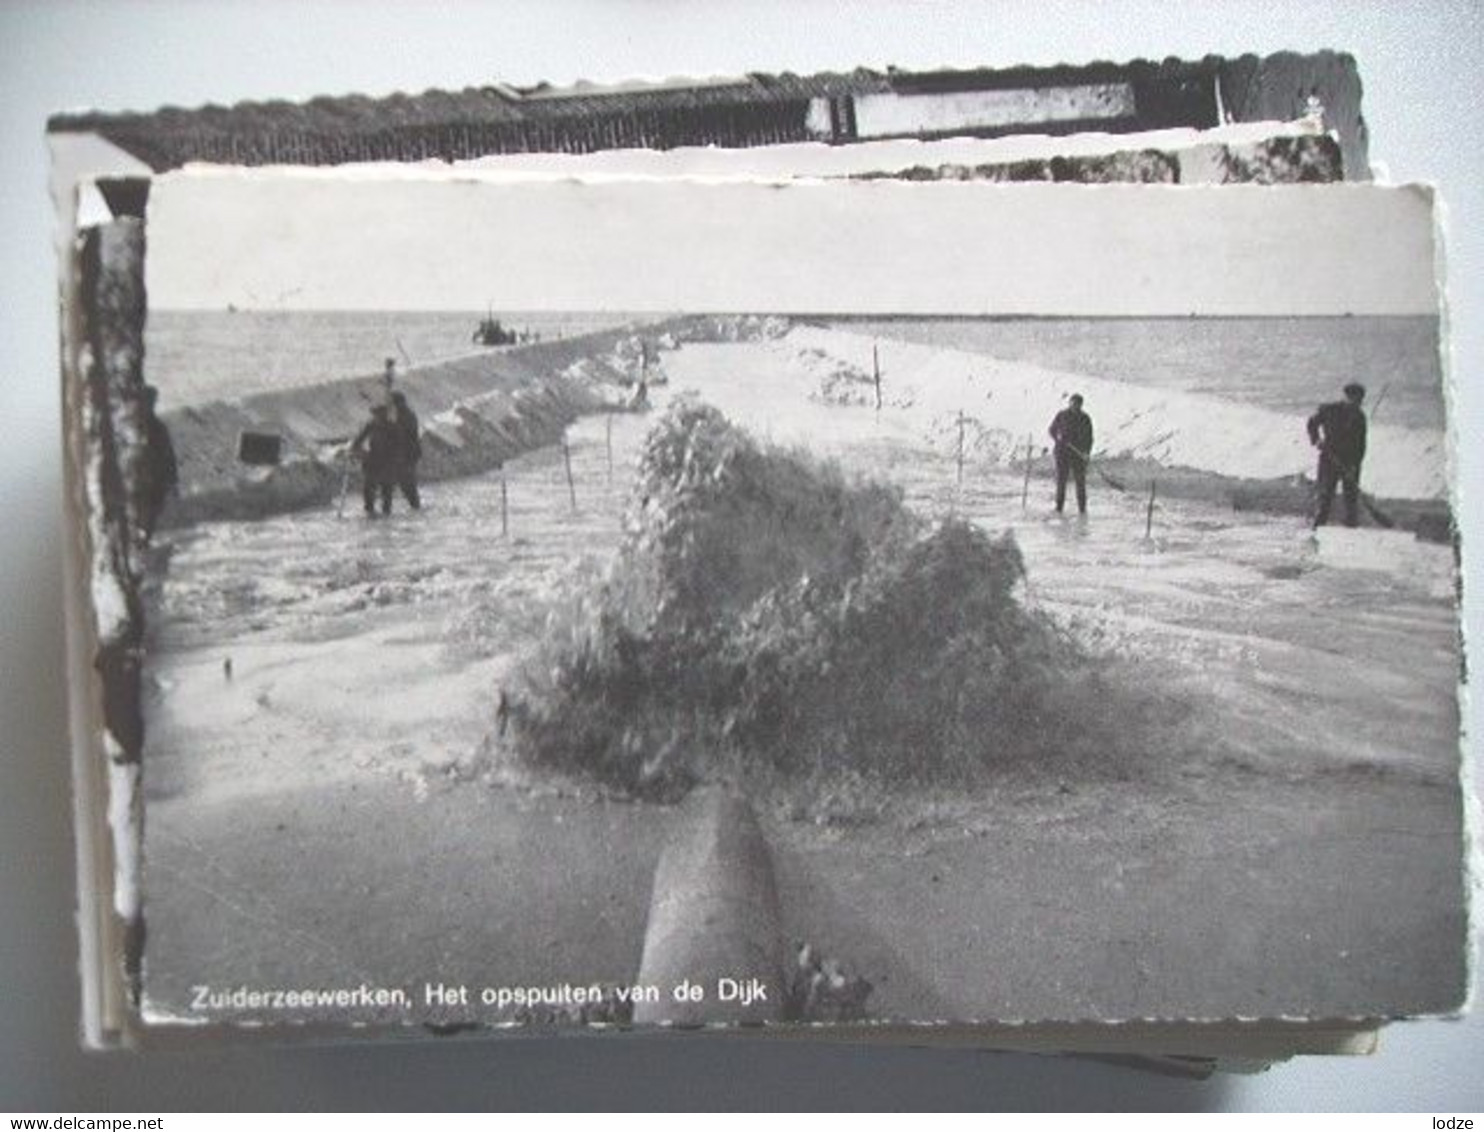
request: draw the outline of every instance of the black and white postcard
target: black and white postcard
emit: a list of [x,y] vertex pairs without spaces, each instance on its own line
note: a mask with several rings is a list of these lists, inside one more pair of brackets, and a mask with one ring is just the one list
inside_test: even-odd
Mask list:
[[1428,189],[1348,185],[1265,187],[510,179],[495,172],[189,170],[155,178],[127,260],[148,298],[128,490],[137,525],[135,618],[142,825],[137,881],[142,1016],[148,1024],[522,1025],[1097,1022],[1374,1019],[1455,1011],[1465,998],[1467,917],[1459,732],[1460,647],[1434,202]]

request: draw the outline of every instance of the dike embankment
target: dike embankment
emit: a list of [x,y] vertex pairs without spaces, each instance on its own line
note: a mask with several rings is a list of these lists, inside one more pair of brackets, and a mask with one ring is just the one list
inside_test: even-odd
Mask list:
[[[517,456],[559,441],[565,429],[581,414],[620,409],[640,367],[639,338],[664,342],[671,323],[611,329],[559,340],[480,352],[407,369],[398,375],[397,384],[419,416],[423,432],[419,479],[433,481],[486,472]],[[186,407],[162,414],[176,449],[180,490],[162,520],[169,527],[205,521],[254,518],[332,503],[347,489],[355,494],[361,479],[345,448],[367,421],[370,407],[386,398],[381,374],[368,375]],[[254,467],[239,460],[239,440],[244,433],[269,434],[282,440],[278,464]]]

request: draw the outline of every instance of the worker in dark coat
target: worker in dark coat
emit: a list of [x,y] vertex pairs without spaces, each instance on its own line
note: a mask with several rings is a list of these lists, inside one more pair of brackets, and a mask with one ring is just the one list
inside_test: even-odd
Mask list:
[[398,480],[403,440],[400,429],[392,419],[386,405],[376,404],[371,407],[371,418],[352,443],[352,451],[362,462],[363,498],[366,515],[376,516],[376,503],[379,497],[382,516],[390,514],[394,490]]
[[158,390],[150,384],[144,388],[145,400],[146,432],[142,482],[139,493],[143,504],[141,518],[145,540],[151,536],[170,496],[176,492],[178,485],[178,463],[170,431],[156,413]]
[[1360,476],[1367,445],[1367,420],[1361,406],[1366,392],[1361,384],[1351,383],[1344,387],[1344,400],[1324,404],[1307,420],[1307,430],[1310,441],[1319,451],[1317,472],[1318,504],[1314,522],[1315,528],[1325,525],[1329,519],[1336,487],[1342,487],[1345,507],[1345,525],[1355,528],[1359,522]]
[[1056,471],[1056,485],[1055,508],[1057,513],[1063,513],[1068,478],[1074,479],[1079,513],[1085,515],[1087,508],[1086,477],[1087,467],[1094,440],[1093,425],[1090,416],[1082,410],[1083,400],[1081,394],[1073,394],[1069,399],[1068,407],[1057,413],[1050,425],[1049,433],[1054,442],[1053,453]]
[[396,481],[409,506],[415,510],[420,509],[420,497],[417,480],[417,467],[422,455],[419,420],[401,391],[391,393],[393,422],[397,427],[400,439],[396,471]]

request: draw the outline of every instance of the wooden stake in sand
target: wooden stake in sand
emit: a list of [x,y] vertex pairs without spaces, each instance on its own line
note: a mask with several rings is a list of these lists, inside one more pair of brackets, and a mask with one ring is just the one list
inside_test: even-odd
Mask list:
[[957,445],[956,460],[957,464],[956,473],[957,483],[960,487],[963,481],[965,452],[965,420],[963,410],[959,409],[957,416]]
[[1152,538],[1152,521],[1155,505],[1157,480],[1152,478],[1150,482],[1149,497],[1146,512],[1146,540]]
[[343,519],[344,511],[348,493],[351,474],[351,465],[352,455],[348,445],[346,449],[342,454],[343,467],[336,511],[336,519]]
[[882,383],[879,359],[879,346],[873,343],[873,366],[875,401],[875,408],[878,414],[882,407]]
[[501,525],[502,537],[508,537],[509,532],[508,517],[508,490],[504,466],[502,462],[499,467],[500,475],[501,499]]
[[613,479],[613,464],[612,431],[613,415],[610,413],[605,416],[605,443],[608,481],[611,486]]
[[1028,434],[1027,449],[1022,497],[1022,511],[1026,510],[1028,506],[1028,495],[1034,451],[1034,434]]
[[565,471],[572,511],[576,513],[577,505],[575,493],[575,486],[571,464],[570,448],[567,435],[565,430],[562,435],[562,447]]

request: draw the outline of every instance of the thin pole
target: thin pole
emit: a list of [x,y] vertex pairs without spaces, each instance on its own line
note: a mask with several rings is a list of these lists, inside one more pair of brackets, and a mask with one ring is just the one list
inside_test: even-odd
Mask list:
[[502,537],[508,537],[509,532],[508,515],[508,491],[505,470],[502,462],[500,466],[501,506],[501,521]]
[[875,408],[878,414],[882,407],[882,385],[878,345],[873,343],[873,365],[875,400]]
[[575,489],[570,456],[570,448],[565,430],[562,435],[562,446],[566,478],[569,489],[569,494],[572,511],[576,513],[577,507]]
[[350,480],[352,455],[348,446],[343,455],[344,464],[343,468],[336,512],[337,519],[343,518]]
[[1152,521],[1155,505],[1157,480],[1152,478],[1150,482],[1150,486],[1149,497],[1146,512],[1146,540],[1152,538]]
[[1028,434],[1027,449],[1022,497],[1022,510],[1025,511],[1028,507],[1028,495],[1033,458],[1034,434]]
[[1381,388],[1379,395],[1375,398],[1368,415],[1372,422],[1373,422],[1389,390],[1389,382]]
[[605,443],[608,481],[611,486],[613,479],[612,421],[614,416],[610,413],[605,416]]
[[964,411],[960,408],[957,419],[957,482],[961,487],[963,480],[965,450],[964,452],[965,429]]

